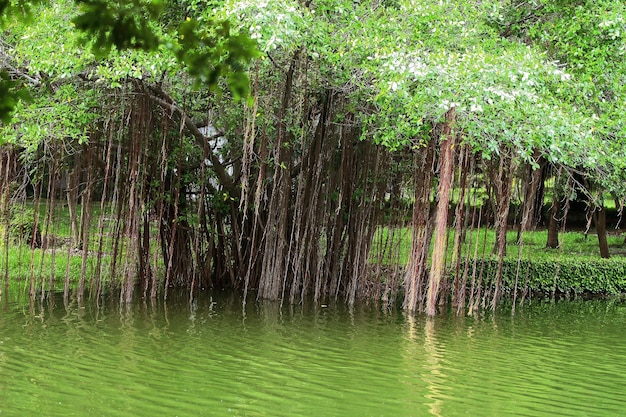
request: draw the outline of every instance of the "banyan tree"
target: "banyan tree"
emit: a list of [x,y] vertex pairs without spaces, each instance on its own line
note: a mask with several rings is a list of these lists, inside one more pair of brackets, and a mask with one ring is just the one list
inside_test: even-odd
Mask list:
[[[3,59],[13,78],[29,83],[35,99],[18,107],[12,124],[5,126],[0,170],[6,282],[11,238],[35,248],[22,274],[32,293],[58,288],[98,298],[110,288],[120,288],[122,302],[137,296],[166,297],[173,286],[188,289],[190,296],[205,288],[235,289],[248,296],[296,303],[306,299],[376,300],[391,304],[403,299],[403,308],[435,314],[438,305],[451,300],[458,312],[496,305],[502,291],[502,265],[507,248],[506,233],[514,217],[521,236],[541,219],[546,182],[552,183],[554,220],[564,195],[580,185],[576,175],[589,171],[588,149],[571,143],[595,144],[591,119],[564,100],[558,90],[566,87],[570,75],[529,46],[507,40],[489,25],[481,10],[461,2],[333,2],[236,2],[212,9],[172,3],[153,23],[159,25],[156,46],[116,44],[107,58],[97,58],[81,45],[67,18],[74,5],[64,1],[36,17],[28,29],[16,26],[4,42]],[[490,255],[498,259],[494,278],[483,277],[483,260]],[[488,227],[496,229],[496,246],[487,248],[479,230]],[[63,48],[37,48],[54,36],[62,41]],[[411,243],[406,260],[402,253],[407,236]],[[25,213],[33,219],[23,225],[16,220]],[[59,258],[66,259],[64,272],[54,265]]]

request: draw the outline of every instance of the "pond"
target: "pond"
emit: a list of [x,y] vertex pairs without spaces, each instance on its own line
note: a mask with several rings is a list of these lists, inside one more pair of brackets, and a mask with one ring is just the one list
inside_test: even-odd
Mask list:
[[183,295],[167,302],[143,300],[121,307],[115,299],[78,306],[58,298],[33,303],[4,294],[0,299],[0,416],[11,416],[483,416],[614,416],[626,413],[626,304],[620,300],[537,302],[518,308],[514,316],[507,310],[478,317],[439,316],[434,319],[366,306],[349,308],[341,304],[284,306],[271,302],[248,303],[245,308],[235,295],[206,294],[189,304]]

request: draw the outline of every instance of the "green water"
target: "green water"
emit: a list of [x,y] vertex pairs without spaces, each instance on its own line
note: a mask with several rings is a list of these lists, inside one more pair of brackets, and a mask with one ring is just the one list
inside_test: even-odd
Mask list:
[[120,308],[116,301],[106,301],[103,306],[70,304],[17,300],[5,295],[0,300],[0,416],[430,416],[626,416],[626,304],[618,301],[588,301],[541,303],[526,306],[513,316],[507,311],[481,318],[438,317],[433,320],[396,311],[384,312],[372,307],[347,308],[341,305],[282,307],[274,303],[248,303],[245,310],[236,296],[205,296],[190,305],[181,299],[154,303],[139,301],[129,308]]

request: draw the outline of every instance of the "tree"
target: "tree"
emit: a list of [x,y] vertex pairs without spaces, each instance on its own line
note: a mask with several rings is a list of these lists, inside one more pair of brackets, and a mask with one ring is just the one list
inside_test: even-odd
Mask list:
[[[597,166],[608,179],[618,177],[619,160],[607,157],[610,142],[598,134],[598,115],[580,104],[584,85],[566,68],[547,57],[543,47],[507,34],[498,22],[503,2],[422,1],[281,1],[263,2],[239,1],[220,3],[195,1],[148,5],[143,14],[127,12],[147,5],[137,2],[98,2],[45,4],[28,31],[20,24],[9,25],[7,58],[21,80],[31,77],[33,102],[18,104],[16,123],[4,128],[4,134],[23,156],[25,184],[48,198],[61,171],[68,171],[68,205],[75,208],[76,237],[85,259],[91,251],[112,257],[98,256],[94,276],[122,277],[123,299],[130,299],[136,286],[155,296],[159,287],[186,286],[192,296],[198,287],[236,288],[258,297],[298,302],[311,295],[317,300],[341,297],[349,303],[367,297],[391,302],[404,284],[404,308],[434,314],[439,304],[451,299],[460,312],[468,294],[470,312],[482,298],[495,307],[499,297],[511,203],[521,176],[538,177],[537,186],[524,191],[524,230],[536,208],[542,175],[532,172],[538,167],[561,167],[566,172]],[[472,231],[486,223],[498,230],[496,278],[483,287],[476,279],[476,264],[462,247],[474,239],[473,257],[478,259],[478,239]],[[411,217],[413,236],[411,258],[402,278],[389,274],[383,260],[396,249],[394,232]],[[98,199],[101,207],[94,249],[89,212],[77,210]],[[77,25],[93,40],[88,49],[66,19],[82,9]],[[108,218],[114,218],[111,242],[102,238]],[[454,223],[453,248],[447,249],[451,219]],[[44,116],[47,129],[35,128]],[[408,217],[400,201],[413,208]],[[66,41],[52,43],[47,34]],[[103,15],[103,27],[92,17]],[[252,41],[260,53],[255,60]],[[129,37],[117,36],[122,27]]]
[[[218,92],[224,86],[237,98],[246,97],[248,89],[246,63],[257,54],[252,40],[244,34],[231,33],[229,22],[204,19],[202,27],[186,13],[186,5],[182,5],[182,21],[175,21],[173,10],[164,10],[162,4],[155,2],[80,1],[35,5],[27,27],[18,20],[6,24],[4,60],[13,78],[28,81],[33,99],[29,102],[12,103],[17,113],[16,123],[5,126],[3,138],[21,149],[21,158],[27,180],[35,189],[35,197],[43,195],[54,198],[54,178],[63,174],[74,233],[74,244],[82,248],[83,264],[79,293],[82,298],[89,246],[90,214],[87,208],[93,198],[101,195],[101,213],[99,230],[102,236],[105,201],[117,206],[116,238],[112,247],[111,280],[118,267],[117,258],[123,249],[118,245],[120,236],[133,238],[138,245],[129,245],[123,267],[129,273],[124,297],[131,298],[136,266],[145,289],[155,274],[148,260],[150,252],[147,223],[143,221],[153,208],[145,204],[158,204],[160,215],[181,227],[162,227],[163,252],[169,275],[179,276],[188,256],[179,242],[184,235],[185,196],[179,192],[189,186],[189,179],[175,178],[182,170],[183,149],[175,149],[176,139],[162,137],[164,154],[160,160],[146,152],[156,138],[149,130],[171,136],[169,124],[161,124],[161,129],[155,129],[152,102],[136,98],[147,94],[165,109],[180,110],[156,84],[163,83],[167,76],[177,76],[184,71],[192,76],[191,83]],[[163,168],[161,179],[168,184],[160,189],[149,185],[159,162]],[[103,240],[101,236],[98,247],[97,286],[99,291]],[[215,155],[210,155],[216,173],[228,180]],[[119,174],[127,169],[130,184],[121,183]],[[183,124],[188,122],[185,111],[176,114]],[[80,219],[76,209],[78,196],[82,196]],[[205,136],[200,134],[201,146],[205,146]],[[51,233],[50,223],[41,226]],[[162,202],[171,196],[173,204]],[[6,183],[3,192],[10,192]],[[154,279],[151,291],[156,291]],[[76,16],[71,22],[67,16]],[[178,259],[172,268],[172,259]]]
[[[612,169],[623,165],[623,139],[626,132],[623,121],[624,96],[625,92],[623,80],[626,69],[623,58],[626,51],[626,7],[623,2],[610,0],[598,2],[565,0],[556,2],[538,1],[527,3],[514,1],[502,2],[493,9],[490,20],[503,36],[545,48],[551,58],[567,69],[575,88],[562,98],[593,117],[594,136],[598,138],[586,158],[577,161],[564,159],[562,163],[572,169],[583,169],[587,186],[582,189],[587,195],[589,201],[588,205],[595,223],[602,257],[609,257],[606,241],[606,217],[603,194],[605,189],[623,201],[623,182],[618,169]],[[599,198],[592,198],[593,193]]]
[[[394,32],[402,48],[379,51],[372,58],[378,90],[376,95],[377,111],[369,120],[374,140],[393,149],[404,146],[411,146],[418,150],[429,140],[427,132],[433,130],[432,126],[445,125],[444,114],[455,108],[456,118],[455,127],[462,139],[459,145],[468,147],[484,160],[500,160],[485,169],[492,174],[499,231],[499,266],[494,289],[493,306],[498,297],[508,213],[513,168],[523,162],[535,164],[537,152],[551,162],[582,159],[586,150],[576,144],[593,141],[591,118],[577,111],[573,105],[562,99],[563,91],[569,90],[570,76],[554,63],[546,61],[541,51],[517,42],[503,39],[489,27],[484,9],[460,2],[423,2],[419,5],[399,2],[400,12],[396,19],[390,19],[386,29]],[[414,286],[422,285],[423,279],[413,273],[427,269],[410,267],[407,276],[407,300],[414,299],[408,295],[415,292]],[[433,260],[442,258],[437,247],[433,255]],[[426,262],[424,255],[410,263]],[[418,305],[404,303],[408,309],[417,309]],[[432,33],[443,34],[433,38]],[[431,300],[429,314],[433,313]],[[426,225],[413,225],[420,229]]]

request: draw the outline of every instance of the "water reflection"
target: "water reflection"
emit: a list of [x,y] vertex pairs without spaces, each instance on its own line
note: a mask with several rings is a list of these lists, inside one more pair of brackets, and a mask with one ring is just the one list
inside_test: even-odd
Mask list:
[[[444,350],[437,340],[435,324],[436,320],[432,318],[427,318],[410,313],[404,313],[407,331],[406,340],[406,368],[412,370],[422,383],[417,385],[425,388],[423,395],[430,415],[440,417],[444,415],[442,410],[444,399],[443,389],[446,384],[446,379],[444,367],[442,363],[444,356]],[[419,391],[414,394],[419,395]]]
[[442,417],[442,389],[446,383],[441,362],[443,354],[438,348],[435,333],[435,322],[433,318],[429,318],[425,321],[424,328],[424,347],[428,372],[423,376],[429,393],[426,397],[431,401],[429,404],[430,413],[435,416]]

